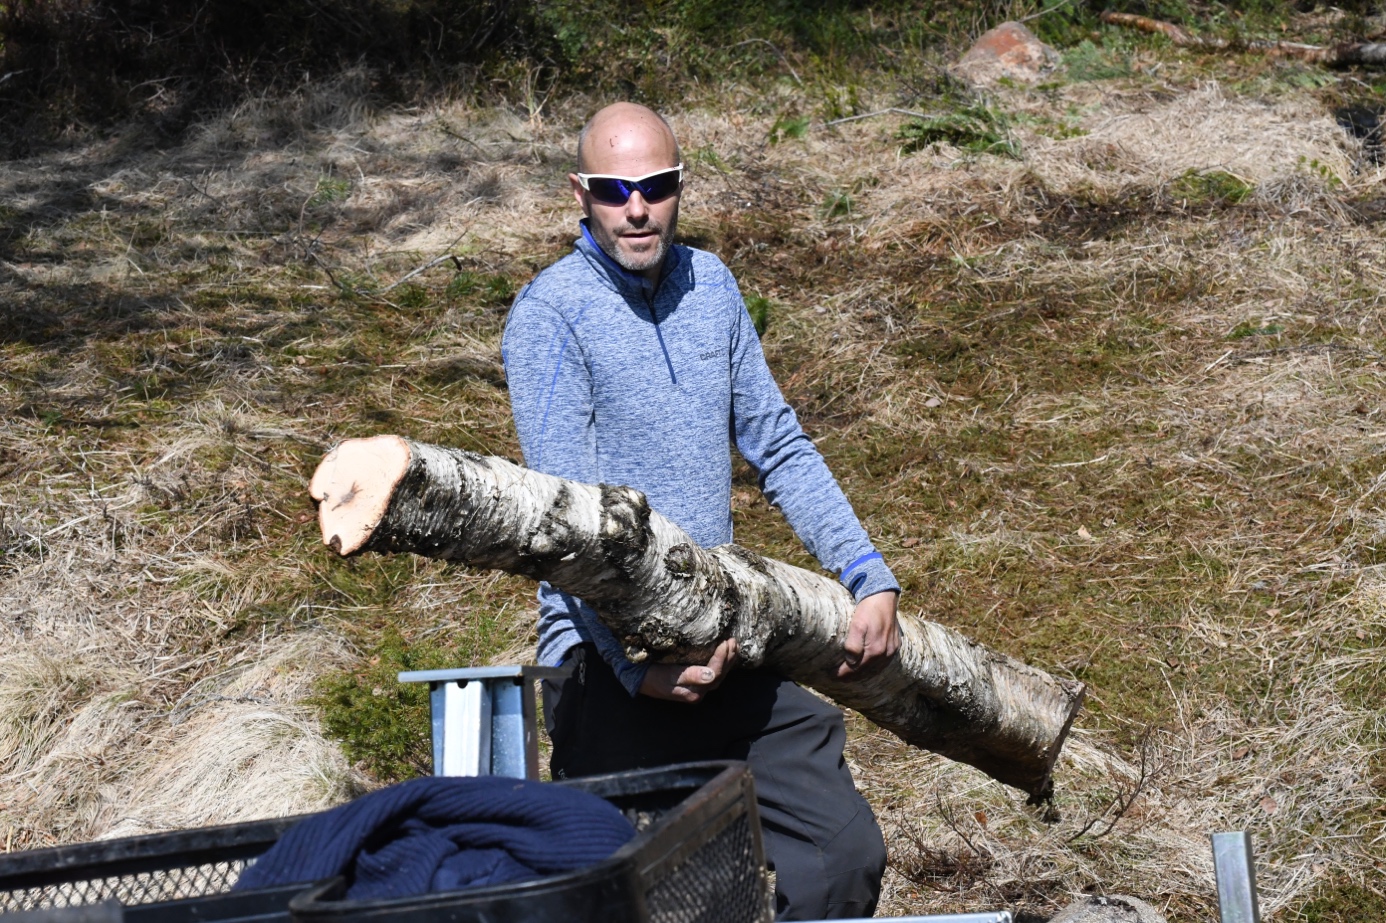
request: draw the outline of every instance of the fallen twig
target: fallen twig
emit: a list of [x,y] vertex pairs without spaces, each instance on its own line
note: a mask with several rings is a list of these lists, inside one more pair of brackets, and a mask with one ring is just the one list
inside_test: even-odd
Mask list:
[[1139,756],[1138,774],[1133,783],[1118,786],[1117,792],[1103,810],[1089,820],[1081,829],[1066,840],[1070,844],[1087,835],[1115,809],[1103,830],[1092,835],[1092,839],[1098,839],[1111,833],[1118,823],[1132,808],[1146,787],[1162,770],[1154,764],[1153,728],[1147,727],[1137,745]]
[[1386,43],[1349,43],[1328,47],[1289,42],[1265,40],[1231,40],[1198,36],[1175,24],[1133,14],[1105,11],[1099,17],[1103,23],[1166,36],[1177,46],[1213,51],[1243,51],[1263,53],[1270,57],[1291,58],[1330,67],[1364,66],[1369,67],[1386,67]]
[[453,253],[445,253],[421,265],[403,276],[382,290],[381,294],[387,293],[410,279],[431,268],[444,262],[451,260],[459,271],[464,270],[460,261]]
[[435,266],[450,260],[459,273],[465,269],[457,256],[451,252],[468,232],[469,229],[465,229],[449,243],[442,254],[410,271],[382,290],[379,294],[384,295],[410,279]]
[[853,121],[865,119],[893,113],[920,119],[934,118],[938,116],[895,107],[890,107],[867,113],[840,118],[826,122],[825,127]]

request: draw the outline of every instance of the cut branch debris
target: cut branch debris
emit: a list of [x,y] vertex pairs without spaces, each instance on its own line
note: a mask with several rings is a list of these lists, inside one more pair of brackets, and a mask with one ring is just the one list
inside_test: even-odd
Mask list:
[[903,616],[901,652],[875,674],[846,682],[835,677],[855,602],[836,580],[760,556],[733,544],[701,549],[684,531],[650,508],[643,493],[627,487],[586,485],[535,472],[502,459],[408,441],[395,435],[345,441],[322,460],[310,483],[325,543],[339,554],[408,552],[542,579],[590,603],[623,644],[632,661],[705,662],[721,640],[736,637],[742,666],[767,666],[848,706],[910,743],[973,766],[1041,801],[1053,795],[1052,766],[1086,693],[1083,683],[1063,680],[988,649],[943,626]]
[[1378,67],[1386,66],[1386,43],[1348,43],[1329,47],[1289,42],[1265,40],[1231,40],[1198,36],[1175,24],[1133,14],[1105,11],[1099,15],[1101,21],[1108,24],[1166,36],[1177,46],[1209,51],[1258,52],[1274,58],[1289,58],[1330,67],[1347,67],[1351,66]]

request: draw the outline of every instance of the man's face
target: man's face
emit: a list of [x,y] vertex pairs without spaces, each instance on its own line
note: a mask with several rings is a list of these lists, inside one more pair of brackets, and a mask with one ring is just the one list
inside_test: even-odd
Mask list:
[[[576,199],[587,217],[591,234],[602,249],[624,268],[652,279],[657,279],[676,229],[680,197],[678,193],[656,202],[649,202],[637,191],[622,205],[607,204],[597,200],[581,186],[576,174],[570,174],[570,181]],[[647,119],[617,118],[594,124],[589,132],[583,158],[583,172],[635,178],[677,166],[678,148],[661,123]]]

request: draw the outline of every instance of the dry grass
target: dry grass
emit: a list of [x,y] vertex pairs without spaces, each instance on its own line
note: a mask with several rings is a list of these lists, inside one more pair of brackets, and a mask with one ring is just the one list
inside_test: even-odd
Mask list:
[[[1012,114],[1020,161],[937,149],[901,157],[890,120],[864,120],[770,145],[775,119],[806,102],[792,84],[737,89],[671,114],[694,174],[684,206],[685,236],[722,254],[748,292],[772,299],[767,350],[780,381],[905,584],[904,606],[1092,686],[1092,700],[1060,764],[1057,822],[975,773],[905,747],[855,719],[850,757],[892,843],[885,909],[896,913],[1001,905],[1042,917],[1080,891],[1132,892],[1183,920],[1208,918],[1213,904],[1208,832],[1249,828],[1262,856],[1263,907],[1276,919],[1300,919],[1345,886],[1386,899],[1381,802],[1386,595],[1381,441],[1383,380],[1381,185],[1312,91],[1238,92],[1171,58],[1159,77],[1001,91],[992,104]],[[497,349],[509,294],[569,246],[574,216],[564,179],[575,131],[592,104],[577,98],[538,111],[443,104],[427,110],[375,113],[358,106],[348,78],[225,114],[171,152],[119,138],[0,168],[0,295],[11,318],[0,345],[0,769],[0,817],[9,849],[313,809],[370,784],[323,736],[306,699],[317,677],[336,670],[363,677],[387,627],[418,647],[443,644],[458,663],[517,658],[532,643],[529,586],[413,561],[333,561],[316,543],[303,486],[319,453],[339,437],[387,431],[515,457]],[[795,561],[806,556],[741,470],[736,489],[738,540]],[[1188,178],[1217,170],[1250,189],[1239,202]],[[393,285],[443,252],[457,257]]]

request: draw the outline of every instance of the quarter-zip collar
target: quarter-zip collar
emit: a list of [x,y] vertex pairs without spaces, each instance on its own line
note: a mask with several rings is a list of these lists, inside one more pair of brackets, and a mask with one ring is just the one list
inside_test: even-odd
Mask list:
[[655,306],[654,297],[657,290],[681,259],[677,247],[670,246],[662,267],[658,284],[640,274],[631,272],[620,265],[599,246],[591,234],[586,219],[580,221],[582,235],[575,243],[575,249],[585,257],[598,276],[622,296],[639,295],[648,310],[660,351],[664,359],[672,384],[678,385],[678,378],[660,324],[660,318]]
[[632,272],[621,266],[602,249],[590,232],[586,218],[579,221],[581,236],[575,241],[574,248],[584,256],[603,281],[620,294],[637,294],[649,305],[653,305],[655,293],[671,271],[682,259],[677,246],[669,246],[657,283],[640,274]]

